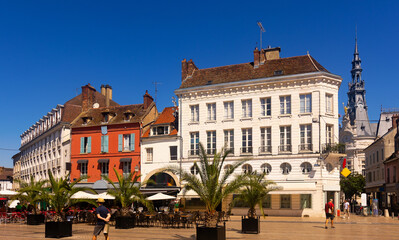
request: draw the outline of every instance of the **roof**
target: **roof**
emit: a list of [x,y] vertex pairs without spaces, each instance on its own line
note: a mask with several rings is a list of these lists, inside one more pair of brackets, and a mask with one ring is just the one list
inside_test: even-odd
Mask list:
[[[174,112],[179,108],[177,107],[166,107],[151,126],[158,125],[170,125],[174,123],[175,123],[176,119],[175,115],[174,117]],[[177,130],[173,125],[170,132],[170,134],[166,136],[170,136],[177,135]],[[150,136],[150,132],[151,128],[144,133],[143,138],[148,137]]]
[[12,180],[13,174],[13,168],[8,168],[0,167],[0,181],[3,181]]
[[257,68],[254,68],[254,62],[240,64],[217,67],[205,69],[195,69],[192,75],[182,82],[180,89],[194,87],[217,84],[264,78],[276,76],[275,71],[281,71],[283,72],[277,76],[300,74],[315,72],[325,72],[329,73],[327,69],[326,69],[313,58],[309,55],[303,55],[305,56],[300,56],[267,60]]
[[[146,113],[149,108],[146,111],[143,104],[132,104],[134,105],[115,106],[95,108],[90,109],[87,111],[80,114],[71,124],[72,128],[97,126],[105,124],[103,121],[104,117],[103,114],[108,112],[114,115],[106,124],[109,125],[125,123],[136,123],[141,122],[142,118]],[[129,113],[133,114],[131,120],[125,120],[125,113]],[[88,123],[84,124],[83,119],[85,117],[89,117],[92,119]]]

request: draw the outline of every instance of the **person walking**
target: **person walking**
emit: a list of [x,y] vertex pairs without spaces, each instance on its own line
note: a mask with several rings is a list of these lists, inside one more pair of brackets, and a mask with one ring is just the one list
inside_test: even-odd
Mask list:
[[98,198],[97,202],[99,205],[96,209],[97,222],[95,227],[94,229],[93,236],[92,240],[97,240],[97,236],[103,231],[105,239],[105,240],[109,240],[109,221],[111,217],[111,215],[108,209],[103,205],[105,201],[101,198]]
[[334,216],[335,218],[334,213],[334,208],[333,199],[330,199],[328,203],[325,204],[325,212],[326,214],[325,229],[329,228],[327,226],[329,218],[331,221],[331,228],[335,228],[333,224]]
[[350,205],[348,201],[349,200],[345,200],[344,205],[344,214],[348,219],[350,218],[350,214],[349,211]]

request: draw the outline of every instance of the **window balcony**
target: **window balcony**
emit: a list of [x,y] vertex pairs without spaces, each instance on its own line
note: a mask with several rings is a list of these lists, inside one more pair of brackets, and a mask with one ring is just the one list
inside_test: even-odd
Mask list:
[[279,148],[279,154],[290,153],[292,153],[292,145],[280,145]]
[[240,154],[243,155],[252,155],[253,153],[253,148],[251,147],[242,147],[240,150]]
[[329,143],[327,144],[323,144],[322,148],[322,152],[323,154],[330,153],[337,153],[344,154],[345,152],[345,144],[341,143]]
[[193,149],[188,151],[188,156],[191,157],[198,157],[199,155],[199,149]]
[[214,155],[216,153],[216,149],[210,148],[212,149],[207,149],[206,151],[207,155]]
[[313,144],[312,144],[306,143],[308,144],[302,144],[298,145],[298,152],[312,152],[313,150]]
[[259,147],[259,154],[271,154],[272,152],[272,146],[268,145],[267,146],[263,146]]

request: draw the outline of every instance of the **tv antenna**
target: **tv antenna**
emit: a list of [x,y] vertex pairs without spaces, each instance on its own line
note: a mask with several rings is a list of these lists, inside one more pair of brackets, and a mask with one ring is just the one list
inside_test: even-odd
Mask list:
[[156,87],[162,83],[155,81],[151,82],[154,84],[155,92],[154,96],[155,95],[154,97],[155,99],[155,103],[157,103],[157,97],[158,87]]
[[260,29],[260,50],[262,50],[262,33],[266,32],[265,31],[265,29],[263,27],[261,22],[259,20],[257,23]]

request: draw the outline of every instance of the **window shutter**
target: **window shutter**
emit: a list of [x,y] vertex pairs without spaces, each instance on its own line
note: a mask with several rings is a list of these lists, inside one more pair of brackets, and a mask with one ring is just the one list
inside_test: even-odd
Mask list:
[[108,153],[108,136],[104,136],[104,152]]
[[91,137],[88,137],[88,144],[87,149],[87,153],[91,153]]
[[101,152],[104,152],[104,136],[101,136]]
[[135,150],[135,135],[133,132],[130,136],[130,150],[133,151]]
[[84,150],[84,137],[81,137],[80,140],[80,147],[81,145],[80,152],[81,154],[85,153]]
[[123,142],[123,136],[124,135],[120,134],[118,136],[118,151],[121,152],[122,152]]

